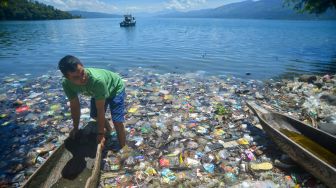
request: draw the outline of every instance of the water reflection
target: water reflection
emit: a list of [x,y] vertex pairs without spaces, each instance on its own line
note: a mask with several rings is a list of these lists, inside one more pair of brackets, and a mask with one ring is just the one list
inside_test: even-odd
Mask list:
[[56,64],[60,58],[67,54],[73,54],[82,59],[86,66],[91,66],[105,68],[112,68],[119,71],[140,66],[164,73],[169,72],[187,73],[202,70],[210,74],[219,75],[228,74],[241,77],[247,77],[245,73],[251,73],[248,78],[262,79],[284,74],[288,72],[299,73],[316,73],[335,72],[334,62],[336,38],[335,32],[336,28],[335,21],[294,21],[254,20],[197,19],[157,19],[151,18],[141,19],[135,27],[119,28],[120,18],[114,19],[86,19],[26,22],[0,22],[0,74],[23,73],[30,73],[39,75],[50,70],[57,70]]

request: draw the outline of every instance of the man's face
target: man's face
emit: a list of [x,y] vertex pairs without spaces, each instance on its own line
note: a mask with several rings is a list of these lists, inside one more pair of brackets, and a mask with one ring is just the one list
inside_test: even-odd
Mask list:
[[73,83],[77,85],[85,85],[87,82],[87,76],[84,70],[84,67],[81,65],[77,65],[77,69],[73,72],[68,72],[66,77]]

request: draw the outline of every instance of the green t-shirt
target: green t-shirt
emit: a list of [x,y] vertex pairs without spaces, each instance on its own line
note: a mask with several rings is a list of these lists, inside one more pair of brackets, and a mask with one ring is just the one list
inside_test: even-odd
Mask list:
[[87,96],[90,96],[98,100],[103,99],[114,97],[118,94],[123,91],[125,87],[122,78],[116,73],[107,70],[94,68],[86,68],[84,69],[88,76],[88,81],[86,85],[78,85],[74,84],[69,80],[65,78],[62,82],[63,88],[66,95],[69,100],[73,99],[80,93]]

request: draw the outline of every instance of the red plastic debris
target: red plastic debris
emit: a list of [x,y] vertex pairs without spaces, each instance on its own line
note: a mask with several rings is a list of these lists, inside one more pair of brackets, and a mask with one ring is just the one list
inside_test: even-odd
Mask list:
[[29,110],[29,107],[27,106],[23,106],[16,108],[16,111],[17,113],[21,113]]
[[162,157],[159,161],[161,167],[169,167],[170,165],[170,161],[167,159],[163,158]]

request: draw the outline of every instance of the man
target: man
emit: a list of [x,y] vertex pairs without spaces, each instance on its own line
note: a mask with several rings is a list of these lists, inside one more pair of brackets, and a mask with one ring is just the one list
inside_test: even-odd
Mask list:
[[58,66],[60,70],[65,77],[62,82],[63,88],[66,95],[70,102],[71,114],[74,127],[70,134],[71,137],[75,136],[78,130],[80,115],[80,103],[78,98],[78,94],[82,94],[93,97],[91,99],[90,116],[97,120],[98,130],[98,135],[97,139],[104,147],[105,139],[105,131],[104,127],[106,126],[107,131],[111,131],[111,128],[108,122],[105,118],[105,113],[108,105],[110,107],[113,123],[116,130],[120,146],[118,149],[124,148],[126,138],[124,124],[123,126],[125,111],[125,106],[124,102],[125,96],[125,87],[121,77],[117,74],[108,70],[92,68],[85,68],[78,58],[70,55],[67,55],[60,60]]

